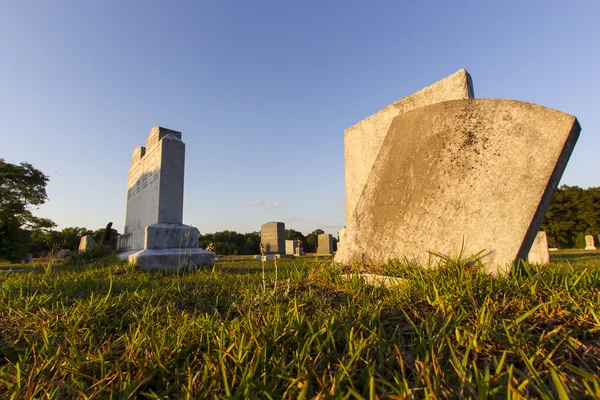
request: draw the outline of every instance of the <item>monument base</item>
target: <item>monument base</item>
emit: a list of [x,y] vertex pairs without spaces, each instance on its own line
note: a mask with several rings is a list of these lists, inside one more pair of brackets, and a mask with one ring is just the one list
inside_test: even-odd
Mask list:
[[174,270],[180,271],[183,270],[193,270],[199,266],[214,266],[215,262],[215,253],[198,248],[172,248],[170,249],[148,249],[131,251],[118,254],[119,258],[128,260],[131,263],[135,263],[142,269],[151,269]]
[[587,246],[586,245],[585,250],[596,250],[596,247],[592,246]]

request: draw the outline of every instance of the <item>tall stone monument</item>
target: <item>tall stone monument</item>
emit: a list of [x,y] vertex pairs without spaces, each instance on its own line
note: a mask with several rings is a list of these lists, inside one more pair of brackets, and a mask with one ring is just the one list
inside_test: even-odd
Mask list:
[[132,157],[128,180],[126,219],[124,234],[118,237],[117,248],[120,257],[138,264],[141,268],[164,269],[190,269],[200,265],[214,265],[216,254],[198,248],[199,232],[197,228],[182,224],[185,156],[185,145],[182,141],[180,132],[156,126],[152,128],[144,146],[135,147]]
[[435,253],[453,257],[481,254],[481,260],[490,274],[508,270],[516,260],[526,259],[580,132],[579,123],[574,116],[534,104],[501,99],[473,99],[472,81],[466,71],[461,71],[387,108],[346,131],[345,136],[345,152],[347,228],[343,243],[334,259],[341,264],[360,262],[382,264],[391,259],[407,259],[425,267],[437,265]]
[[268,222],[263,224],[261,228],[261,242],[263,246],[263,252],[266,254],[286,254],[285,239],[285,224],[282,222]]
[[586,245],[585,250],[596,250],[594,239],[593,235],[586,235],[585,237],[585,241]]
[[324,233],[318,235],[318,241],[317,254],[320,255],[329,255],[333,254],[333,239],[331,234]]

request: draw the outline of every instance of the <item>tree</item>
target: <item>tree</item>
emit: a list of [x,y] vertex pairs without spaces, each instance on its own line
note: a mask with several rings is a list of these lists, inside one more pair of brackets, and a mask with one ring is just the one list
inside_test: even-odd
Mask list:
[[50,219],[35,217],[31,210],[47,201],[46,187],[48,177],[28,163],[23,162],[19,165],[8,163],[0,158],[0,257],[12,261],[18,261],[23,257],[30,234],[26,230],[36,230],[52,228],[55,224]]
[[583,189],[576,186],[570,186],[564,185],[558,188],[550,205],[546,213],[544,222],[541,229],[547,233],[549,246],[561,248],[583,248],[585,235],[595,235],[600,233],[600,187],[594,187]]
[[306,236],[306,240],[303,244],[304,250],[307,253],[317,252],[318,242],[318,235],[323,233],[325,232],[321,229],[316,229],[316,230],[310,233]]

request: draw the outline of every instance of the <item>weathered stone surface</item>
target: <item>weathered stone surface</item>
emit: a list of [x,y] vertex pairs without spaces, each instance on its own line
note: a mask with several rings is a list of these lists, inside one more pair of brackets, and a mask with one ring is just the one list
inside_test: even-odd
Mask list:
[[266,254],[285,254],[285,224],[282,222],[268,222],[263,224],[261,228],[261,242],[263,245],[263,252]]
[[586,245],[585,250],[596,250],[594,239],[593,235],[586,235],[585,238]]
[[338,232],[338,245],[342,242],[346,232],[346,228],[340,228]]
[[474,94],[471,78],[464,68],[457,72],[425,88],[390,105],[346,130],[344,135],[346,210],[346,228],[352,229],[349,223],[359,198],[365,187],[370,173],[393,119],[400,114],[417,108],[444,101],[473,98]]
[[533,264],[544,265],[550,263],[550,257],[549,252],[546,232],[540,230],[536,236],[533,245],[532,245],[528,255],[528,261]]
[[83,236],[80,240],[79,249],[78,247],[79,252],[85,252],[96,246],[97,246],[97,244],[94,239],[92,235],[85,235],[87,236]]
[[360,274],[346,274],[342,275],[342,280],[352,280],[357,278],[362,280],[365,284],[377,287],[390,287],[399,285],[405,282],[405,280],[401,278],[375,274],[362,273]]
[[177,270],[181,271],[186,270],[192,270],[199,266],[213,266],[215,263],[215,253],[198,248],[187,248],[175,249],[171,248],[169,249],[147,249],[128,252],[119,254],[120,258],[128,260],[131,264],[136,264],[143,269],[156,269]]
[[320,255],[329,255],[333,254],[333,242],[332,235],[330,234],[324,233],[318,235],[318,243],[317,254]]
[[131,262],[136,262],[143,268],[181,269],[201,265],[214,265],[216,254],[198,248],[199,233],[197,228],[182,224],[185,153],[185,145],[181,140],[181,133],[161,127],[153,127],[147,139],[145,147],[139,146],[134,150],[129,171],[126,222],[123,235],[118,236],[117,243],[118,256]]
[[425,266],[434,265],[429,251],[455,256],[461,253],[466,256],[484,251],[482,259],[489,273],[508,268],[516,259],[526,259],[579,134],[580,127],[575,117],[555,110],[524,102],[492,99],[449,101],[415,109],[399,115],[393,120],[350,221],[343,244],[337,254],[336,261],[345,264],[361,261],[363,254],[367,263],[385,263],[390,259],[407,258]]

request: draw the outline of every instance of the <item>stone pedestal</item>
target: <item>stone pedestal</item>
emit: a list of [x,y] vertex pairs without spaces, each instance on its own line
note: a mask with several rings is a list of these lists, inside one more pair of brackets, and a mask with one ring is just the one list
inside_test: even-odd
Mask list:
[[198,248],[199,233],[197,228],[182,224],[185,152],[185,145],[181,140],[181,132],[154,126],[147,139],[145,147],[141,146],[136,147],[132,156],[128,184],[126,219],[124,234],[119,236],[117,240],[118,257],[136,263],[143,269],[164,269],[173,270],[192,269],[200,265],[215,265],[215,253]]

